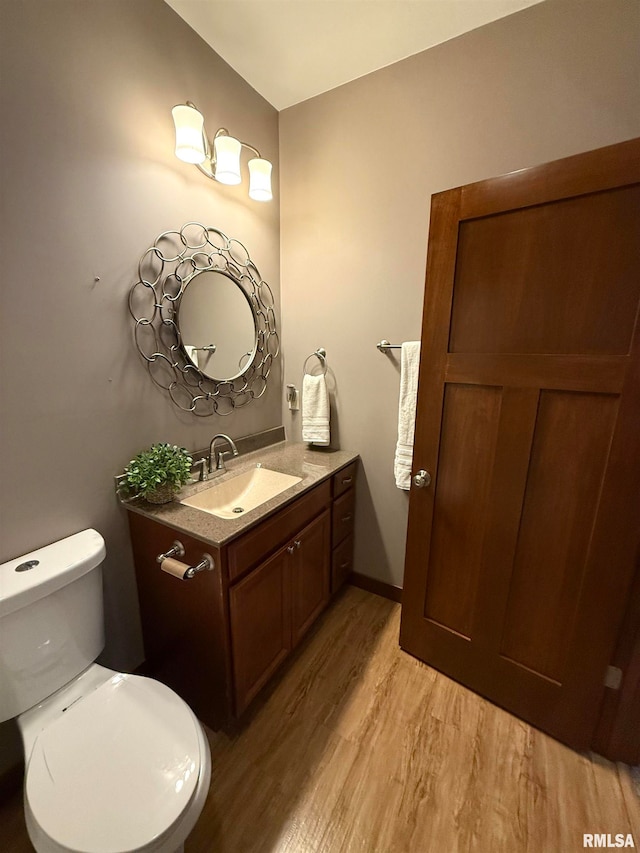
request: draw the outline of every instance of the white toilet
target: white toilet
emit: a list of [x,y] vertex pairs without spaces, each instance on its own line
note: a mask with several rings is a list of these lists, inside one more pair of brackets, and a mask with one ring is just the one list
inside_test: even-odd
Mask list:
[[148,678],[118,673],[93,663],[104,646],[102,574],[105,546],[102,536],[91,528],[0,566],[0,722],[17,716],[25,751],[24,805],[28,834],[38,853],[122,853],[135,850],[144,853],[176,853],[198,820],[207,795],[211,772],[210,748],[198,720],[183,700],[163,684]]

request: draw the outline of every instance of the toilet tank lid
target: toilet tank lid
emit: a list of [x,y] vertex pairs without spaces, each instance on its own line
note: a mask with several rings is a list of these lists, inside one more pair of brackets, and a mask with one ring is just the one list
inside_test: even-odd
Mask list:
[[0,565],[0,617],[10,614],[60,589],[98,566],[104,559],[106,551],[103,537],[95,529],[87,529],[56,542],[4,563]]

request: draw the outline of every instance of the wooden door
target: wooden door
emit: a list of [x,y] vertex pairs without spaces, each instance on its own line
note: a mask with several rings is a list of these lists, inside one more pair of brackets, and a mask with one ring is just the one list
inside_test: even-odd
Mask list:
[[401,647],[500,705],[578,749],[589,747],[595,727],[604,680],[632,578],[640,525],[640,139],[438,194],[432,201],[413,468],[431,472],[431,486],[411,489],[401,632]]
[[292,642],[294,647],[307,631],[327,604],[330,596],[330,513],[326,510],[297,536],[290,547],[294,549],[292,553]]
[[280,665],[291,649],[290,555],[285,546],[230,589],[229,598],[236,714],[241,713]]

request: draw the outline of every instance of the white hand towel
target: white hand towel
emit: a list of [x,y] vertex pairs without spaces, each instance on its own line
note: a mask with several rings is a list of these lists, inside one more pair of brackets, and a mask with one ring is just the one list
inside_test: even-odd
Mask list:
[[324,375],[313,375],[305,374],[303,378],[302,391],[302,441],[326,447],[330,444],[329,398]]
[[413,455],[413,447],[417,398],[417,388],[420,353],[420,341],[403,342],[401,350],[401,367],[398,424],[398,435],[394,463],[394,471],[396,486],[400,489],[409,490],[411,483],[411,471]]
[[199,366],[198,357],[198,352],[195,346],[187,345],[185,343],[184,348],[188,356],[193,364],[198,367]]

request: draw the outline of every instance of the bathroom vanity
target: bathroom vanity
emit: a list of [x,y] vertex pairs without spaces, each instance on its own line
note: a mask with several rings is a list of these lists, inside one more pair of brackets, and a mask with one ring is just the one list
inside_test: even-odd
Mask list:
[[[155,507],[141,500],[127,504],[135,564],[148,673],[169,685],[185,699],[204,723],[217,729],[242,714],[311,627],[352,571],[357,455],[346,451],[309,450],[306,445],[284,442],[237,459],[223,476],[186,488],[172,503]],[[300,478],[298,483],[238,518],[221,518],[179,501],[228,481],[257,465]],[[183,581],[161,570],[157,557],[170,551],[176,540],[185,548],[179,561],[196,567],[207,553],[213,559],[214,569],[202,571]]]

